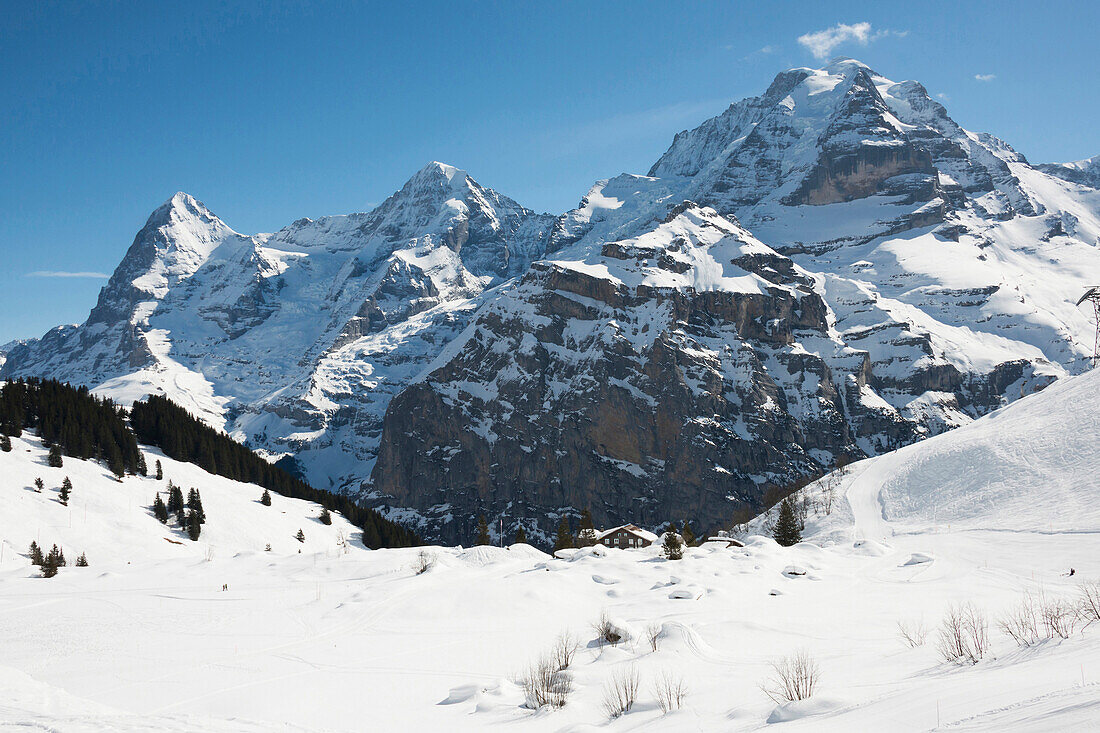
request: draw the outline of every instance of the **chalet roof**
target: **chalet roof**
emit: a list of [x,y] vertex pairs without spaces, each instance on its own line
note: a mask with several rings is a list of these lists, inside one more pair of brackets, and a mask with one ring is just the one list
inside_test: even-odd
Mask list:
[[642,538],[650,542],[655,542],[659,539],[658,535],[643,529],[633,524],[626,524],[597,532],[597,541],[601,540],[620,530],[625,530]]

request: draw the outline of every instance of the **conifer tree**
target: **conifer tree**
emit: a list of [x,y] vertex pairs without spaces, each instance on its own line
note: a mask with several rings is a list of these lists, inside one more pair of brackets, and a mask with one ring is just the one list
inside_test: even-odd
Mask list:
[[519,526],[515,534],[514,543],[517,544],[527,544],[527,538],[526,533],[523,527]]
[[579,529],[576,543],[578,547],[585,547],[595,545],[597,536],[589,509],[585,508],[582,512],[579,524]]
[[41,492],[44,488],[44,482],[40,477],[36,477],[34,481],[35,489],[36,487],[36,492]]
[[665,557],[670,560],[679,560],[683,558],[683,542],[674,523],[670,523],[665,533],[662,545],[662,552]]
[[155,463],[155,476],[157,481],[163,480],[163,470],[161,462],[158,458]]
[[801,541],[801,535],[794,507],[789,497],[780,502],[779,516],[773,531],[773,539],[782,546],[791,546]]
[[491,540],[486,518],[483,514],[479,516],[476,529],[477,533],[474,545],[481,546],[491,545]]
[[51,555],[46,557],[39,567],[41,567],[42,577],[47,578],[51,578],[57,575],[58,570],[58,566],[56,562],[56,558]]
[[201,523],[199,513],[193,510],[188,513],[187,527],[187,531],[190,541],[197,541],[201,533],[202,521]]
[[689,547],[696,545],[696,537],[694,533],[691,529],[687,521],[685,520],[681,534],[684,544]]
[[327,507],[322,506],[322,510],[318,520],[323,524],[327,525],[331,525],[333,520],[330,512]]
[[260,501],[265,506],[271,506],[272,500],[269,491],[265,488]]
[[182,512],[184,508],[184,503],[181,489],[170,480],[168,484],[168,491],[167,510],[169,514],[178,514]]
[[164,502],[158,492],[155,496],[155,498],[153,507],[154,517],[163,524],[167,524],[169,514]]
[[89,564],[86,558],[86,555],[82,552],[78,558],[75,563],[76,567],[88,567]]
[[42,550],[34,540],[30,544],[28,554],[30,558],[32,565],[42,566],[44,560],[44,556]]
[[66,476],[63,480],[59,494],[59,498],[62,504],[67,506],[68,501],[72,490],[72,484],[69,478]]
[[137,473],[143,477],[145,477],[148,475],[148,471],[147,464],[145,459],[144,454],[139,453],[137,465]]
[[10,439],[8,435],[0,433],[0,451],[7,452],[12,452],[12,447]]
[[48,456],[47,462],[50,467],[63,467],[63,460],[60,446],[55,443],[50,446]]
[[574,546],[573,536],[571,531],[569,519],[567,514],[563,514],[558,527],[555,542],[553,549],[555,551],[562,549],[570,548]]
[[300,528],[294,538],[301,543],[304,543],[305,539],[305,535],[302,529]]
[[188,497],[187,506],[193,513],[197,515],[200,524],[205,523],[206,519],[202,504],[200,492],[196,488],[191,488]]

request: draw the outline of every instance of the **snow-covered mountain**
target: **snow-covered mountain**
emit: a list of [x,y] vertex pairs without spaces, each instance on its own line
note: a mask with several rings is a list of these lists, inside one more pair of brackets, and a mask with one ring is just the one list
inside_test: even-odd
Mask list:
[[272,454],[294,454],[309,480],[323,488],[345,485],[369,475],[387,401],[462,329],[484,290],[521,271],[544,250],[552,217],[537,215],[474,181],[462,170],[432,162],[370,213],[300,220],[273,234],[246,236],[236,233],[193,197],[179,192],[150,216],[82,326],[56,328],[37,341],[12,348],[3,375],[42,375],[97,386],[97,391],[126,402],[150,393],[164,393],[210,423]]
[[373,212],[297,222],[274,234],[243,237],[182,193],[151,216],[85,322],[11,349],[0,376],[39,374],[84,383],[125,401],[159,390],[271,456],[290,455],[314,485],[365,493],[435,537],[466,540],[478,513],[499,514],[547,531],[561,511],[591,507],[599,523],[623,520],[655,523],[683,515],[706,525],[758,510],[785,485],[827,468],[841,455],[874,455],[954,427],[1086,367],[1093,327],[1073,302],[1100,269],[1100,192],[1035,166],[1000,139],[962,129],[917,81],[895,83],[851,58],[782,72],[763,95],[741,101],[692,130],[680,133],[646,176],[624,174],[595,184],[577,208],[558,217],[535,214],[448,166],[432,163]]
[[1100,155],[1087,159],[1066,163],[1041,164],[1037,167],[1041,170],[1054,176],[1076,183],[1093,188],[1100,188]]
[[562,507],[591,506],[598,520],[658,522],[678,514],[709,523],[739,510],[759,510],[770,492],[847,455],[872,455],[958,425],[1086,366],[1093,327],[1072,301],[1100,270],[1100,194],[1039,172],[1001,140],[961,129],[917,82],[894,83],[855,60],[839,59],[822,69],[795,69],[780,74],[763,96],[740,101],[694,130],[682,132],[645,177],[626,175],[597,183],[577,208],[556,222],[549,255],[483,311],[431,374],[402,393],[391,406],[374,475],[376,489],[441,520],[484,512],[539,517]]

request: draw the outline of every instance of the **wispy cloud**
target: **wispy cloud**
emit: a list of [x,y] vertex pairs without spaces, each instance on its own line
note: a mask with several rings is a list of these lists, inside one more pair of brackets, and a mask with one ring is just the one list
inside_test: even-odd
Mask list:
[[950,101],[950,96],[944,93],[937,93],[935,96],[939,99],[945,101]]
[[874,30],[869,22],[859,22],[852,25],[840,23],[833,27],[805,34],[797,38],[798,43],[805,47],[816,59],[825,59],[831,56],[834,49],[841,45],[848,43],[855,43],[861,46],[866,46],[871,42],[888,36],[903,37],[908,36],[908,31],[899,31],[887,29],[879,30]]
[[780,49],[776,46],[770,45],[766,45],[759,49],[758,49],[757,53],[762,54],[771,54],[776,52]]
[[101,272],[83,271],[34,271],[26,274],[25,277],[46,278],[77,278],[108,279],[109,275]]
[[975,74],[974,79],[981,82],[990,82],[996,79],[996,74]]

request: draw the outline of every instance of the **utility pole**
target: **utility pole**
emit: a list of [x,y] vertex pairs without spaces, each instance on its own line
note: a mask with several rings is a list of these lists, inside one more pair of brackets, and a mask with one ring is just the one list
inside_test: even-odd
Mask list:
[[1094,317],[1096,328],[1094,339],[1094,346],[1092,358],[1092,366],[1095,367],[1100,359],[1100,285],[1089,287],[1086,291],[1079,299],[1075,305],[1079,306],[1087,300],[1093,305]]

